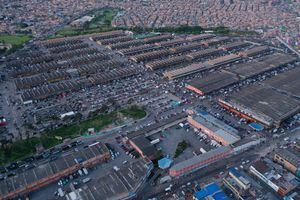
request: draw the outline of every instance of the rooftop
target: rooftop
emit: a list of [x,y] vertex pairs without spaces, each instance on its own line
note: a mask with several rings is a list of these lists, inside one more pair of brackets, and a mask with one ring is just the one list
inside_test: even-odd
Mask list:
[[289,148],[287,149],[281,149],[276,151],[276,155],[277,154],[281,157],[289,162],[298,168],[300,168],[300,152],[295,150],[296,149]]
[[231,54],[223,56],[207,61],[206,63],[209,65],[215,66],[231,63],[241,59],[241,57],[235,54]]
[[242,77],[247,78],[251,77],[276,68],[287,64],[295,61],[296,59],[297,58],[287,54],[277,53],[272,55],[264,56],[260,61],[256,61],[248,63],[243,63],[235,65],[231,67],[226,71],[229,71],[238,75]]
[[151,144],[149,140],[145,138],[147,137],[143,136],[145,135],[141,135],[136,137],[131,139],[131,140],[137,147],[143,151],[143,155],[144,154],[149,157],[150,156],[151,156],[155,155],[156,151],[155,147]]
[[174,165],[174,166],[171,167],[170,170],[176,171],[192,165],[195,164],[199,163],[208,159],[216,155],[223,153],[229,152],[231,149],[230,147],[226,146],[222,146],[207,152],[203,154],[198,155],[186,160]]
[[136,190],[141,184],[141,183],[150,171],[152,166],[143,159],[136,160],[138,161],[121,166],[118,171],[112,170],[100,178],[96,179],[93,179],[89,182],[73,192],[69,193],[65,198],[67,200],[82,199],[80,200],[101,199],[121,199],[125,198],[134,194]]
[[192,118],[200,124],[201,124],[211,130],[217,135],[225,140],[229,143],[232,144],[240,140],[240,137],[236,134],[238,134],[238,131],[232,127],[219,120],[211,115],[205,112],[199,112],[197,116],[192,116]]
[[247,185],[251,183],[245,178],[245,177],[241,175],[239,171],[234,168],[230,168],[229,171],[230,173],[240,180],[243,184]]
[[274,77],[263,82],[263,84],[267,85],[280,91],[282,91],[294,96],[299,97],[300,97],[300,83],[299,79],[300,75],[300,67],[298,67],[296,68],[291,70],[287,72],[282,73]]
[[225,72],[226,71],[222,71],[218,72],[212,73],[202,78],[196,78],[191,80],[188,84],[189,85],[201,91],[205,94],[207,94],[220,89],[227,86],[235,83],[239,80],[237,76],[231,73]]
[[228,198],[219,186],[215,183],[211,183],[211,184],[206,185],[203,189],[195,193],[194,195],[196,199],[200,200],[208,198],[214,200],[228,200]]
[[193,63],[195,64],[188,65],[188,66],[176,69],[164,72],[163,75],[168,78],[170,79],[185,76],[208,69],[208,67],[202,63]]
[[292,115],[300,110],[300,102],[297,100],[280,93],[270,88],[266,88],[258,85],[254,85],[243,89],[236,93],[230,96],[227,102],[232,106],[241,110],[251,116],[253,116],[260,121],[265,123],[270,126],[273,122],[278,123]]
[[77,164],[76,159],[82,159],[82,161],[88,160],[104,153],[108,151],[107,147],[101,143],[97,144],[86,148],[81,151],[73,152],[67,155],[61,157],[55,160],[47,162],[36,167],[16,174],[16,176],[11,177],[4,180],[0,182],[0,196],[4,196],[13,191],[26,187],[26,186],[45,178],[52,176]]
[[261,160],[258,161],[252,164],[252,168],[253,167],[259,172],[262,174],[264,174],[270,170],[270,169],[267,165],[266,163]]

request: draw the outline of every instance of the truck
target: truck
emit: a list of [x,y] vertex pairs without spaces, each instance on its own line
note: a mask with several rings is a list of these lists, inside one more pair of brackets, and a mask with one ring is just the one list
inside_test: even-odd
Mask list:
[[80,169],[79,168],[78,172],[81,177],[83,174],[82,170]]
[[203,153],[207,153],[205,152],[207,151],[202,148],[200,148],[200,152]]
[[165,190],[166,192],[171,191],[173,185],[171,184],[170,183],[169,187],[165,188]]
[[120,170],[117,166],[113,166],[113,168],[115,171],[119,171]]
[[158,137],[157,139],[153,140],[150,142],[152,145],[156,144],[160,142],[160,139]]
[[92,179],[90,178],[86,178],[81,181],[84,183],[84,184],[90,181]]
[[161,184],[171,181],[171,177],[169,176],[165,176],[160,179],[160,184]]
[[83,171],[85,175],[88,175],[88,170],[86,168],[82,168]]
[[87,146],[90,147],[94,146],[100,143],[98,142],[94,142],[96,143],[93,143]]
[[74,160],[77,164],[83,162],[83,158],[79,157],[75,158]]
[[61,197],[65,196],[64,195],[64,193],[61,187],[60,189],[59,187],[58,191],[58,195]]

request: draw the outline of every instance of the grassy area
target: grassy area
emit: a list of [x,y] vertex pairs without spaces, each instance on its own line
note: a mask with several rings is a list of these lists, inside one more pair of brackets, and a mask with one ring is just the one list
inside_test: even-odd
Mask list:
[[82,28],[70,27],[71,26],[65,27],[66,28],[60,30],[56,33],[55,37],[61,37],[72,36],[88,34],[102,32],[110,31],[116,29],[110,25],[113,19],[118,13],[121,10],[114,8],[102,8],[104,9],[96,10],[86,14],[90,16],[94,15],[95,17],[94,19],[83,27]]
[[[49,130],[42,134],[41,137],[35,137],[20,141],[15,142],[10,145],[6,147],[0,148],[0,165],[4,165],[4,164],[18,160],[33,154],[36,152],[36,145],[42,144],[45,149],[50,148],[60,143],[67,138],[74,138],[79,136],[86,132],[87,132],[88,128],[95,128],[96,131],[99,131],[104,128],[120,120],[119,117],[118,112],[113,112],[108,114],[103,114],[96,116],[91,119],[73,125],[65,126],[59,128],[54,130]],[[129,107],[120,111],[122,114],[134,119],[138,119],[146,116],[146,112],[143,109],[136,106]]]
[[50,137],[50,136],[55,137],[55,136],[60,137],[64,138],[63,139],[71,137],[72,138],[79,136],[85,132],[88,130],[86,129],[93,127],[97,131],[101,130],[103,128],[108,125],[112,124],[113,122],[117,120],[117,113],[113,112],[113,113],[103,115],[99,115],[89,120],[84,121],[79,124],[77,124],[69,126],[64,126],[54,130],[48,131],[45,134]]
[[146,113],[144,109],[134,105],[135,106],[132,106],[126,109],[120,111],[122,114],[126,116],[134,119],[138,119],[142,118],[146,116]]
[[182,142],[178,143],[175,153],[174,157],[176,158],[177,157],[188,147],[188,143],[184,140]]
[[137,33],[135,34],[139,34],[147,32],[156,32],[165,33],[184,34],[201,34],[206,32],[204,31],[212,31],[213,33],[220,34],[228,34],[232,31],[229,28],[225,27],[204,28],[203,28],[199,26],[195,26],[181,25],[182,26],[170,27],[151,28],[134,27],[130,28],[124,28]]
[[19,48],[25,43],[32,39],[32,35],[14,35],[4,34],[0,34],[0,43],[9,44],[13,45],[12,46],[12,48],[6,52],[4,53],[11,53],[18,49]]
[[129,30],[137,34],[140,34],[150,32],[170,33],[183,34],[198,34],[203,33],[204,30],[199,26],[189,26],[181,25],[183,26],[169,27],[151,28],[137,27],[123,28]]

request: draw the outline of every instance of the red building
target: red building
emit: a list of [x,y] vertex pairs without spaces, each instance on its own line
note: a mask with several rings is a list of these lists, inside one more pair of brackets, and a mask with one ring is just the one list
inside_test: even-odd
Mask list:
[[210,151],[206,153],[196,156],[182,162],[176,164],[170,168],[169,172],[170,176],[176,177],[177,176],[181,176],[195,171],[205,166],[215,162],[226,157],[230,155],[232,149],[228,146],[222,146],[218,148]]

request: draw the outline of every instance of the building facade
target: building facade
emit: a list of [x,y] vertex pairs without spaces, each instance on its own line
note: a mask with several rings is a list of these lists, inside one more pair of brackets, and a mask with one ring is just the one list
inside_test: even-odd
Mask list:
[[241,139],[240,138],[236,133],[238,132],[236,130],[217,119],[208,114],[202,114],[198,116],[189,116],[188,118],[188,122],[194,127],[200,130],[207,135],[212,139],[215,140],[222,145],[228,145],[233,144]]
[[231,148],[228,146],[222,146],[218,148],[197,156],[195,156],[189,159],[176,164],[170,168],[169,173],[170,176],[175,177],[181,176],[198,170],[201,168],[213,163],[219,160],[229,156],[231,152]]

